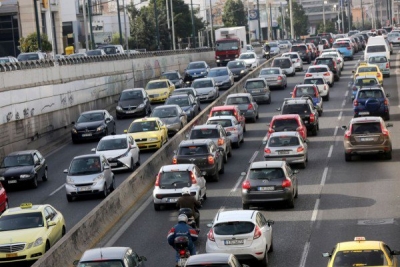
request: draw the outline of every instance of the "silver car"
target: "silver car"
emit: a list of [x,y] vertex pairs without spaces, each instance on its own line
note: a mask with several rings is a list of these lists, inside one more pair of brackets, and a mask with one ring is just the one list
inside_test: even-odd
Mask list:
[[283,89],[287,87],[287,77],[286,75],[281,68],[277,67],[274,67],[270,68],[262,68],[258,77],[261,78],[265,78],[267,81],[268,85],[270,88],[277,87]]
[[285,161],[289,164],[301,164],[305,169],[308,161],[308,147],[306,143],[298,132],[294,131],[288,131],[286,132],[276,132],[272,133],[266,142],[266,145],[264,151],[264,157],[266,161],[272,161],[281,160]]
[[241,113],[245,118],[253,121],[255,123],[259,116],[258,104],[255,101],[250,93],[238,93],[236,94],[230,94],[226,99],[225,105],[237,105],[239,108]]
[[207,76],[207,77],[212,78],[214,79],[216,86],[220,89],[229,89],[234,83],[234,76],[230,69],[227,67],[217,67],[210,69],[210,70]]
[[294,67],[296,71],[303,71],[303,62],[300,56],[297,52],[290,52],[282,54],[282,57],[290,57],[292,61]]
[[177,105],[173,104],[174,105],[166,105],[158,106],[154,108],[150,116],[151,117],[157,117],[166,125],[168,130],[168,134],[175,134],[181,130],[187,123],[187,115],[182,109],[182,108]]
[[91,195],[99,195],[104,198],[115,189],[115,179],[109,163],[104,155],[88,154],[90,155],[83,155],[74,157],[68,169],[63,172],[67,174],[65,186],[67,199],[69,203],[76,197]]
[[250,93],[253,97],[256,102],[263,102],[269,104],[271,103],[271,92],[269,88],[268,84],[265,78],[250,78],[252,79],[247,79],[245,85],[244,84],[245,91],[246,93]]
[[214,100],[219,97],[219,89],[215,83],[214,78],[200,78],[193,81],[192,86],[197,92],[201,101],[207,101]]
[[208,119],[206,123],[207,125],[218,124],[222,126],[225,130],[226,132],[230,132],[231,134],[232,135],[228,136],[231,141],[231,142],[236,148],[240,148],[240,143],[244,143],[244,131],[242,125],[237,120],[234,116],[213,116]]
[[394,46],[395,45],[400,45],[400,32],[390,32],[387,36],[388,41]]

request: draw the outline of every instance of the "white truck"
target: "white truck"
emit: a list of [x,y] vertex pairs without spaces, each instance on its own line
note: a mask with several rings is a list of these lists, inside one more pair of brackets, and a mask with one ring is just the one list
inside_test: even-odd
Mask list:
[[247,43],[246,36],[246,30],[245,26],[241,26],[237,27],[232,27],[222,28],[215,30],[215,57],[217,66],[226,65],[229,61],[234,60],[239,57],[240,53],[245,52]]

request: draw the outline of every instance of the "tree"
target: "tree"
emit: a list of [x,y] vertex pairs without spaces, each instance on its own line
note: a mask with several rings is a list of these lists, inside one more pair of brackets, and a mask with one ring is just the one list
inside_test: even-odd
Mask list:
[[323,22],[318,25],[317,29],[317,33],[322,33],[327,32],[336,33],[337,31],[335,27],[335,23],[329,20],[326,20],[325,24],[325,28]]
[[[119,46],[120,42],[120,37],[119,33],[114,33],[112,36],[111,44],[118,44]],[[126,44],[125,43],[125,39],[123,35],[122,37],[122,45]]]
[[[292,4],[293,16],[293,21],[294,35],[297,36],[308,35],[309,33],[309,27],[308,16],[306,15],[302,5],[298,4],[297,2],[293,0]],[[290,25],[290,19],[289,22],[287,25]]]
[[225,27],[244,26],[248,25],[247,24],[247,16],[244,7],[243,2],[238,0],[227,0],[225,4],[222,19],[223,22]]
[[[30,34],[26,37],[27,38],[21,37],[19,41],[20,45],[20,51],[23,52],[37,52],[39,49],[38,43],[37,36],[36,32],[34,32]],[[42,51],[47,52],[51,52],[52,50],[52,46],[50,42],[49,43],[48,38],[46,34],[43,34],[39,37],[41,37],[42,49]]]

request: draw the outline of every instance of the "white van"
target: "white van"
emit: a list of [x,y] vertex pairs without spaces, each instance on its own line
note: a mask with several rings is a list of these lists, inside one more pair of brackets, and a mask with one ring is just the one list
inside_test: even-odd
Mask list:
[[383,36],[371,36],[368,40],[368,42],[364,52],[364,60],[368,60],[369,56],[373,55],[375,56],[380,55],[384,55],[388,59],[390,59],[390,49],[388,46],[386,41]]

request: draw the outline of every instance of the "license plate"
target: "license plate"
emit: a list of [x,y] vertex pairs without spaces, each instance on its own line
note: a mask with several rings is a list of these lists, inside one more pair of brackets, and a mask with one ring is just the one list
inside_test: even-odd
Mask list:
[[136,112],[136,110],[131,110],[133,111],[126,111],[127,114],[131,114]]
[[374,138],[361,138],[360,140],[365,142],[370,141],[374,141]]
[[278,154],[289,154],[289,151],[278,151]]
[[274,189],[274,187],[273,186],[270,186],[266,187],[258,187],[258,190],[261,191],[273,191]]
[[77,191],[81,192],[84,191],[91,191],[91,187],[87,187],[89,186],[85,187],[79,187],[78,186]]
[[259,93],[261,91],[259,90],[254,90],[251,92],[255,93]]
[[305,119],[304,123],[308,123],[307,119],[306,121]]
[[110,166],[117,166],[117,163],[110,163]]
[[17,180],[10,180],[9,179],[8,184],[13,184],[17,183]]
[[236,239],[232,240],[226,240],[224,241],[225,245],[240,245],[244,244],[244,240],[242,239]]
[[359,112],[359,115],[369,115],[369,112]]
[[7,255],[6,253],[6,258],[8,258],[17,257],[18,255],[18,253],[8,253]]
[[93,135],[90,133],[86,133],[88,134],[82,134],[82,137],[88,137]]
[[167,202],[174,203],[172,202],[177,202],[177,198],[169,198],[168,197]]

